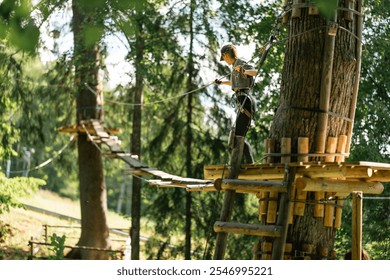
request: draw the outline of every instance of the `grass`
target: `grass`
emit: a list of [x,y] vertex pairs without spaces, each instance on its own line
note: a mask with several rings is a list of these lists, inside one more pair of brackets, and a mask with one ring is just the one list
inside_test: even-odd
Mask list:
[[[12,208],[10,212],[2,214],[0,222],[0,259],[6,259],[10,260],[21,259],[28,259],[30,252],[29,241],[32,238],[41,238],[43,231],[43,225],[61,226],[70,227],[78,227],[80,224],[72,220],[68,220],[55,217],[45,214],[26,209]],[[27,199],[23,199],[23,203],[75,218],[80,220],[80,206],[78,201],[73,201],[69,199],[63,198],[54,193],[44,190],[40,190],[34,195]],[[130,220],[113,212],[109,211],[107,215],[109,227],[114,228],[128,229],[130,226]],[[114,249],[124,246],[123,240],[127,237],[113,234],[109,237],[111,237]],[[67,237],[67,242],[75,244],[79,235],[79,231],[74,229],[66,229],[66,234],[74,236],[74,239]],[[59,228],[51,228],[49,234],[55,233],[61,236],[64,232]],[[41,251],[44,255],[51,252],[47,250]],[[122,240],[121,244],[115,240]]]

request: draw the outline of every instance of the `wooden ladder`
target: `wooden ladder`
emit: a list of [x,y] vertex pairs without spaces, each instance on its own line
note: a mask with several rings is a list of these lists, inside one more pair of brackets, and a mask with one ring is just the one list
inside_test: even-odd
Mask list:
[[[273,237],[272,256],[272,260],[283,260],[286,241],[289,218],[292,208],[291,204],[296,171],[296,167],[285,164],[285,168],[283,181],[252,181],[249,183],[252,189],[256,188],[260,191],[265,190],[275,192],[281,192],[278,209],[278,215],[276,225],[265,225],[243,224],[230,221],[232,214],[236,190],[240,188],[244,189],[246,187],[242,180],[236,180],[238,176],[241,159],[239,153],[235,153],[233,148],[228,179],[222,179],[216,182],[216,187],[221,186],[220,184],[224,184],[225,194],[219,221],[215,222],[213,230],[217,233],[216,246],[213,259],[218,260],[224,259],[228,234],[232,233],[268,237]],[[243,142],[234,149],[243,149]]]

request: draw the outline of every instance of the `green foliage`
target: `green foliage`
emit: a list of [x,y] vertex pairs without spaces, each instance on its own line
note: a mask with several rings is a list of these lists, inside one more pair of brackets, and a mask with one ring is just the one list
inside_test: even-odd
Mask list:
[[32,10],[31,1],[27,0],[16,1],[10,0],[5,0],[0,3],[0,31],[0,39],[5,39],[17,48],[30,53],[34,53],[37,47],[39,38],[39,30],[31,14]]
[[313,2],[315,2],[318,7],[321,14],[325,17],[329,19],[332,19],[333,15],[335,14],[336,10],[338,7],[338,0],[313,0]]
[[50,237],[50,245],[49,249],[54,255],[49,256],[49,259],[54,260],[63,260],[64,258],[64,253],[66,237],[65,235],[59,236],[55,233],[53,233]]
[[9,211],[11,207],[23,207],[19,200],[20,198],[25,197],[30,195],[37,190],[39,186],[45,185],[45,182],[42,180],[34,178],[19,177],[8,179],[10,178],[6,178],[4,174],[0,172],[0,214],[4,213]]

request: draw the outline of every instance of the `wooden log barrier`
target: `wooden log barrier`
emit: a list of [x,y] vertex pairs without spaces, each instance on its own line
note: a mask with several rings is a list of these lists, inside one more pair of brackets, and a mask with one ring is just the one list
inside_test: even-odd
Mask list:
[[233,222],[227,222],[217,221],[214,225],[214,231],[217,233],[222,233],[220,232],[245,235],[258,236],[275,237],[279,237],[281,233],[281,227],[274,225],[262,225],[248,224],[244,224]]
[[287,189],[285,183],[278,181],[269,181],[251,180],[229,179],[218,179],[213,183],[217,189],[224,190],[234,190],[238,192],[247,192],[247,193],[251,192],[253,193],[273,191],[274,192],[287,192]]
[[360,191],[369,194],[379,194],[383,192],[384,188],[383,184],[378,182],[358,181],[343,180],[325,179],[317,179],[303,178],[296,178],[296,185],[297,189],[302,190],[320,192],[327,192],[350,193],[354,191]]

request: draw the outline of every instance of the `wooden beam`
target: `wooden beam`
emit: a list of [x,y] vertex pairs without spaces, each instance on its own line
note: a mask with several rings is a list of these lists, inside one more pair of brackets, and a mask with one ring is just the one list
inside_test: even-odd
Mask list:
[[358,181],[325,179],[317,179],[303,178],[296,178],[296,185],[297,189],[309,191],[321,192],[335,192],[350,193],[354,191],[359,191],[370,194],[378,194],[383,193],[384,187],[381,183],[377,182]]
[[279,181],[264,181],[252,180],[230,179],[217,179],[214,183],[217,189],[226,190],[230,190],[250,192],[256,193],[258,192],[267,191],[286,192],[287,189],[284,183]]
[[217,221],[214,225],[214,231],[218,233],[231,233],[245,235],[259,236],[276,237],[280,237],[281,227],[272,225],[262,225],[244,224],[233,222],[227,222]]

